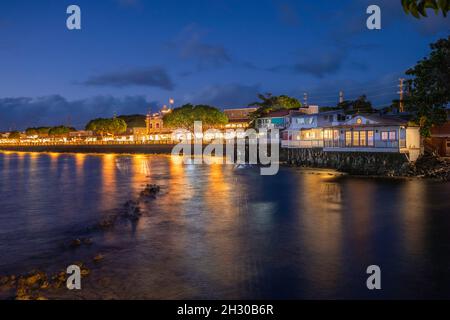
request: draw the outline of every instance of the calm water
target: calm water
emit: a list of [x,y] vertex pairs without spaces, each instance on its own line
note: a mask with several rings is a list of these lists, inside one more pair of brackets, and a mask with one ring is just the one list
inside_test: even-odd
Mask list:
[[[392,180],[339,177],[332,172],[282,168],[277,176],[260,176],[257,168],[237,170],[228,165],[182,165],[179,159],[163,156],[70,155],[22,153],[0,153],[0,275],[25,273],[33,269],[60,270],[75,261],[85,261],[92,269],[91,275],[83,281],[83,290],[75,293],[62,290],[50,297],[59,298],[199,299],[293,298],[450,298],[450,184],[416,180]],[[146,183],[156,183],[162,186],[161,194],[143,207],[143,217],[136,223],[122,221],[109,231],[86,231],[87,227],[94,225],[107,216],[117,214],[125,201],[134,198]],[[366,290],[366,266],[378,264],[382,270],[382,290],[375,292]],[[90,237],[94,242],[93,246],[68,249],[65,244],[78,237]],[[91,258],[100,252],[106,256],[101,263],[94,265]]]

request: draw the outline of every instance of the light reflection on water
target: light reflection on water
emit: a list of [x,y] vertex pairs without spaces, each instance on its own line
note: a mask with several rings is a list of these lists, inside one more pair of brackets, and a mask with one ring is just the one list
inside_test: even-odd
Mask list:
[[[418,180],[394,180],[339,177],[327,170],[317,171],[293,168],[281,168],[277,176],[260,176],[258,168],[235,170],[233,166],[219,164],[205,165],[183,164],[181,158],[165,156],[127,155],[105,155],[14,153],[0,153],[0,274],[27,272],[36,268],[60,270],[75,260],[88,261],[97,253],[105,253],[105,260],[96,266],[80,292],[57,292],[54,297],[65,298],[311,298],[389,298],[450,297],[450,250],[449,184]],[[161,186],[161,195],[143,205],[144,216],[136,223],[120,223],[113,230],[88,232],[86,228],[120,209],[125,201],[135,198],[147,183],[155,183]],[[383,274],[381,292],[369,292],[365,287],[365,268],[371,264],[380,264]],[[69,251],[61,245],[79,236],[93,237],[94,246]]]

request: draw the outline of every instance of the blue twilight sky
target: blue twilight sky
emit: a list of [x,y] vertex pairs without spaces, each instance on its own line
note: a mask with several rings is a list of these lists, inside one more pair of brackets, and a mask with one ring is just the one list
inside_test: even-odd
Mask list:
[[[336,105],[339,91],[344,90],[346,100],[365,93],[376,106],[387,105],[396,95],[398,80],[405,70],[429,52],[429,44],[449,34],[450,19],[430,13],[430,18],[418,20],[403,12],[399,0],[296,1],[292,0],[166,0],[162,1],[128,0],[46,0],[32,1],[0,1],[0,130],[22,129],[28,126],[68,124],[81,128],[89,118],[119,114],[144,113],[151,108],[155,111],[173,96],[176,106],[187,102],[212,104],[221,107],[242,107],[255,100],[258,92],[293,95],[303,99],[303,92],[309,92],[309,104]],[[80,5],[82,15],[82,30],[69,31],[66,27],[66,7],[71,4]],[[381,6],[382,30],[369,31],[366,27],[366,9],[371,3]]]

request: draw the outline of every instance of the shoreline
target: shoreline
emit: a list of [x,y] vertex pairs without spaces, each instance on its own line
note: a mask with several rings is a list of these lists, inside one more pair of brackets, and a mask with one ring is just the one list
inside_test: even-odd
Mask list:
[[[0,145],[0,153],[15,152],[22,153],[35,153],[50,154],[54,153],[67,154],[79,154],[102,155],[106,154],[129,155],[161,155],[170,156],[172,151],[176,144],[144,144],[140,145],[67,145],[23,146],[4,146]],[[399,172],[387,174],[361,174],[361,171],[354,172],[343,170],[339,168],[299,164],[280,160],[279,162],[281,166],[290,167],[305,168],[309,170],[322,169],[334,170],[341,175],[364,178],[398,179],[424,179],[441,182],[447,182],[450,180],[448,174],[450,163],[437,165],[443,172],[442,178],[434,172],[427,172],[429,168],[425,168],[429,160],[434,161],[437,159],[432,157],[423,161],[415,161],[420,163],[418,171],[415,164],[409,163],[407,167],[403,168],[399,168]],[[435,171],[436,167],[432,169]]]

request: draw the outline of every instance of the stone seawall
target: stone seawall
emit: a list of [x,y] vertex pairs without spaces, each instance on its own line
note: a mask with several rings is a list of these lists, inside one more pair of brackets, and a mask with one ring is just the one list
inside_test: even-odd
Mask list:
[[404,176],[409,168],[409,162],[404,154],[396,153],[375,153],[353,152],[324,152],[321,148],[303,149],[290,149],[282,148],[280,151],[280,160],[284,161],[288,164],[292,165],[309,167],[326,168],[336,169],[340,171],[350,173],[348,174],[363,175],[392,176]]

